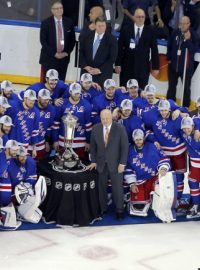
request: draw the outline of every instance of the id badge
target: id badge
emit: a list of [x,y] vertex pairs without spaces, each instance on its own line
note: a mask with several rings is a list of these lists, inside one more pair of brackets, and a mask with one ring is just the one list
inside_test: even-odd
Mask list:
[[60,45],[62,45],[63,47],[64,43],[64,40],[62,40],[64,39],[60,40]]
[[181,51],[180,48],[177,52],[177,56],[180,56],[181,55]]
[[131,49],[135,49],[135,42],[130,42],[129,48]]

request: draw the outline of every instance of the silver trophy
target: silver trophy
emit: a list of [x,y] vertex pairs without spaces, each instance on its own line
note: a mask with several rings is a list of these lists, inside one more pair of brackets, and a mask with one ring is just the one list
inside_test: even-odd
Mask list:
[[72,148],[73,138],[74,140],[74,134],[76,126],[78,119],[77,117],[72,115],[71,112],[68,112],[67,115],[63,116],[62,119],[64,126],[64,146],[65,150],[63,154],[57,154],[56,161],[56,167],[62,170],[64,169],[65,170],[71,169],[79,166],[80,161],[78,156],[74,151]]

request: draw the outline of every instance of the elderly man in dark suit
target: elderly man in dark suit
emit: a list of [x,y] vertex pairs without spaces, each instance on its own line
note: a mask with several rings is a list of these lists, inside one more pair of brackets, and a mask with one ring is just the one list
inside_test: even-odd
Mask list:
[[125,28],[121,31],[118,43],[119,46],[118,51],[118,56],[116,62],[116,68],[115,66],[116,73],[120,74],[120,85],[125,87],[128,80],[133,78],[137,80],[140,88],[144,89],[148,82],[150,70],[150,50],[151,52],[151,57],[152,73],[155,77],[159,72],[159,58],[156,40],[153,31],[151,27],[144,25],[145,19],[145,14],[144,10],[140,9],[136,9],[133,20],[134,19],[135,23]]
[[114,202],[116,206],[116,216],[119,220],[123,218],[123,203],[124,205],[123,196],[123,173],[126,165],[128,153],[128,138],[125,129],[122,125],[112,121],[112,114],[110,110],[106,109],[101,111],[100,118],[101,116],[101,123],[96,124],[93,128],[91,136],[90,148],[91,158],[91,165],[88,167],[91,169],[97,169],[99,176],[99,197],[101,210],[102,214],[107,211],[107,185],[108,179],[111,179],[112,187],[112,191]]
[[40,34],[40,41],[42,46],[41,50],[40,59],[40,63],[43,67],[44,75],[50,69],[55,69],[59,72],[59,77],[61,80],[65,80],[68,65],[70,58],[70,54],[74,48],[75,42],[75,35],[73,23],[71,19],[62,16],[63,14],[63,5],[58,1],[53,3],[51,8],[52,16],[43,21],[41,25]]
[[116,59],[117,55],[117,41],[106,29],[106,21],[104,17],[98,17],[95,21],[95,30],[88,35],[84,38],[81,38],[80,43],[80,65],[82,69],[82,73],[89,72],[93,77],[93,81],[100,84],[103,88],[103,83],[107,78],[112,78],[113,70],[113,65]]

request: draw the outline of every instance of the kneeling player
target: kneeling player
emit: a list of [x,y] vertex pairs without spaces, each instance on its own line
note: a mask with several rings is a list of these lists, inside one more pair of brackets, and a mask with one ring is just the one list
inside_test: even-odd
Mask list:
[[137,129],[133,131],[132,137],[133,139],[133,144],[129,148],[128,162],[125,173],[125,179],[130,185],[131,190],[130,207],[130,214],[140,216],[146,216],[150,205],[150,194],[154,189],[155,182],[158,180],[158,174],[163,177],[170,168],[170,163],[169,158],[166,157],[162,151],[158,150],[154,144],[144,140],[144,134],[141,129]]
[[189,167],[188,184],[189,182],[190,191],[192,206],[189,211],[187,215],[187,218],[195,218],[200,217],[200,141],[195,140],[194,134],[195,126],[195,121],[200,122],[200,119],[196,118],[193,119],[189,117],[184,117],[181,122],[182,136],[188,151],[190,165]]

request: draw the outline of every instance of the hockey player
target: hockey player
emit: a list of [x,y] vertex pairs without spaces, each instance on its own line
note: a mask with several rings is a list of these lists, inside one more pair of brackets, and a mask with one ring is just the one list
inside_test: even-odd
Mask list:
[[7,110],[7,109],[11,107],[8,102],[7,100],[8,99],[2,96],[0,96],[0,117],[6,114]]
[[120,94],[116,93],[116,85],[114,80],[112,79],[107,79],[104,83],[104,85],[105,93],[94,98],[92,105],[92,120],[93,124],[101,122],[100,121],[100,112],[104,109],[108,109],[112,111],[117,107],[119,107],[120,103],[120,96],[121,92],[119,89]]
[[1,152],[1,159],[3,158],[1,165],[2,168],[3,166],[3,173],[1,168],[1,172],[2,172],[0,179],[0,206],[6,206],[10,204],[11,202],[12,190],[12,186],[10,177],[8,171],[8,167],[10,163],[10,160],[14,157],[16,157],[17,152],[19,148],[18,143],[14,140],[8,140],[5,146],[5,155],[4,157],[4,153]]
[[187,148],[188,153],[189,157],[189,164],[190,162],[189,170],[188,181],[190,189],[191,200],[192,206],[189,211],[187,215],[187,218],[195,218],[200,217],[200,141],[196,141],[194,135],[195,125],[195,121],[200,121],[200,119],[194,119],[194,120],[190,117],[186,117],[182,119],[181,123],[181,127],[182,131],[181,134]]
[[[47,71],[46,76],[46,83],[41,82],[31,85],[26,89],[30,89],[35,91],[37,96],[39,90],[44,89],[48,89],[50,92],[51,97],[54,105],[59,106],[63,104],[63,98],[64,94],[67,98],[69,95],[67,85],[61,80],[59,80],[58,73],[55,69],[51,69]],[[19,95],[20,98],[23,99],[23,95],[25,91],[21,91]]]
[[92,77],[89,73],[85,73],[81,75],[80,82],[82,89],[82,94],[81,92],[82,98],[83,98],[87,99],[90,104],[92,104],[93,100],[96,96],[98,96],[104,92],[98,86],[94,85],[93,86]]
[[174,120],[172,119],[172,115],[170,103],[168,100],[160,100],[158,105],[158,109],[154,109],[150,111],[144,112],[142,114],[142,119],[145,125],[150,128],[153,132],[152,139],[157,145],[159,147],[164,151],[165,155],[169,157],[172,165],[172,169],[176,172],[177,184],[178,200],[181,199],[184,186],[183,183],[184,176],[184,172],[186,172],[186,148],[183,139],[181,138],[180,131],[181,116],[179,116]]
[[133,104],[133,110],[134,114],[137,114],[137,110],[139,109],[143,109],[144,108],[144,104],[146,104],[146,99],[140,96],[141,91],[142,91],[139,87],[137,80],[133,79],[131,79],[127,81],[127,93],[123,93],[120,97],[120,101],[125,100],[123,99],[128,99],[132,100]]
[[14,93],[14,89],[12,83],[9,81],[5,80],[1,83],[1,87],[2,97],[3,95],[6,99],[7,97],[8,103],[12,106],[14,106],[18,99],[18,98],[17,94]]
[[[129,143],[132,143],[132,134],[135,129],[140,129],[144,130],[144,126],[140,118],[133,114],[133,104],[131,100],[129,99],[124,99],[121,103],[120,105],[120,109],[118,109],[118,108],[113,111],[113,118],[118,120],[118,122],[124,125],[126,129],[129,141]],[[114,115],[117,114],[117,116]]]
[[130,214],[142,216],[146,216],[150,205],[150,194],[154,189],[154,185],[158,178],[158,174],[165,176],[166,172],[170,170],[170,160],[166,157],[162,151],[158,150],[154,144],[150,142],[144,141],[144,132],[140,129],[134,129],[132,136],[133,140],[133,144],[129,148],[128,160],[125,172],[125,179],[130,186],[131,191],[130,206]]
[[27,150],[23,146],[19,146],[19,147],[16,153],[16,158],[11,158],[7,170],[11,180],[12,188],[14,191],[15,186],[19,184],[21,181],[29,184],[28,187],[29,185],[33,189],[36,183],[37,179],[36,161],[30,156],[28,155]]
[[[5,153],[3,147],[2,139],[0,137],[0,229],[5,230],[16,230],[21,224],[21,222],[17,221],[16,218],[16,214],[14,206],[12,202],[11,201],[12,190],[11,181],[7,170],[9,161],[7,162]],[[9,155],[10,157],[13,153],[15,156],[16,152],[15,147],[18,147],[17,142],[10,141],[6,146],[8,148],[6,149],[7,153],[10,152]]]
[[30,144],[33,148],[32,153],[32,157],[36,157],[36,148],[35,146],[37,142],[38,144],[39,122],[39,113],[38,109],[34,107],[35,101],[37,100],[35,91],[31,90],[27,90],[24,92],[24,96],[23,101],[18,100],[20,101],[15,106],[13,115],[11,115],[15,128],[12,129],[10,134],[10,138],[13,139],[17,140],[19,144],[20,144],[27,148],[28,148]]
[[3,143],[4,147],[7,141],[8,141],[10,132],[13,125],[11,117],[7,116],[9,115],[5,115],[0,118],[0,136],[3,140]]
[[[57,112],[55,125],[59,128],[58,132],[53,131],[58,135],[54,135],[54,141],[57,141],[59,137],[59,146],[64,148],[64,126],[62,122],[62,117],[70,111],[73,115],[77,117],[78,119],[75,131],[72,147],[77,154],[78,154],[80,158],[87,158],[87,152],[89,149],[90,135],[92,127],[91,116],[91,106],[87,100],[81,98],[81,88],[80,84],[76,83],[72,83],[69,90],[70,96],[68,100],[61,106]],[[57,148],[58,143],[55,143],[53,147]]]
[[196,103],[196,109],[190,112],[190,116],[193,117],[199,117],[200,119],[200,97],[198,97]]
[[40,115],[39,124],[39,128],[38,141],[36,144],[36,148],[37,154],[36,159],[39,160],[46,157],[50,151],[50,146],[49,142],[51,141],[51,132],[52,128],[54,128],[53,124],[55,119],[55,106],[53,106],[50,102],[51,98],[49,90],[45,89],[41,89],[38,93],[38,100],[35,106],[39,111]]
[[20,146],[17,152],[17,156],[15,159],[11,159],[8,168],[8,173],[10,177],[11,182],[13,191],[13,195],[16,200],[20,205],[18,206],[16,203],[16,210],[18,215],[18,219],[21,219],[30,222],[34,223],[38,223],[42,216],[42,212],[38,207],[46,196],[46,185],[44,177],[40,177],[37,181],[36,161],[32,157],[28,156],[27,151],[23,146]]

